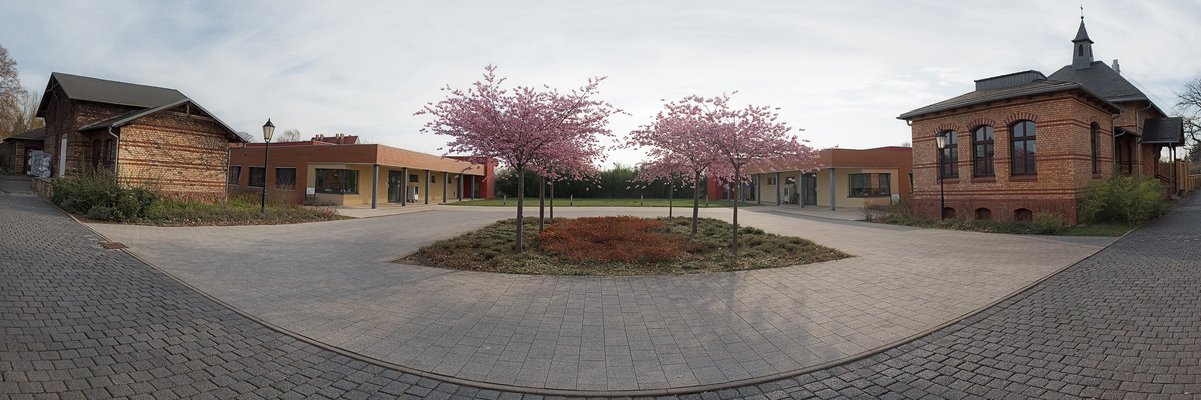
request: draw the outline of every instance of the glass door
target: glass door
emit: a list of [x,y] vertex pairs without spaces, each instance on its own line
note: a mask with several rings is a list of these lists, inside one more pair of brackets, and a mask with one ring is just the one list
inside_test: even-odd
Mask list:
[[400,202],[403,194],[402,190],[403,186],[403,176],[401,171],[389,171],[388,176],[388,193],[387,202]]

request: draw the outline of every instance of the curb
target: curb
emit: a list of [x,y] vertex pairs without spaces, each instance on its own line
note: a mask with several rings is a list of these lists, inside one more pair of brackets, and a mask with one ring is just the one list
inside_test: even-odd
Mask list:
[[[594,397],[638,397],[693,394],[759,384],[806,374],[851,363],[883,353],[935,333],[979,314],[1036,287],[1053,277],[1106,249],[1142,227],[1137,227],[1096,251],[1050,273],[992,302],[928,329],[869,350],[840,359],[800,369],[763,376],[721,383],[674,388],[627,390],[579,390],[524,387],[475,381],[419,370],[351,352],[319,341],[276,325],[252,315],[233,305],[219,299],[145,260],[127,248],[121,251],[206,298],[236,313],[269,329],[322,349],[359,361],[417,376],[480,389],[549,396]],[[108,238],[59,208],[53,207],[104,240]]]

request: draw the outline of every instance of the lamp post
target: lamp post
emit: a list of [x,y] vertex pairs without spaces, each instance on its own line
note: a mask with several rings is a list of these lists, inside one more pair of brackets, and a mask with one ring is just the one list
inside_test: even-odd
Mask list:
[[261,199],[261,212],[265,212],[266,191],[267,179],[268,164],[269,146],[273,133],[275,127],[270,119],[263,125],[263,136],[265,144],[264,151],[263,177]]
[[936,143],[938,154],[938,177],[940,188],[940,220],[945,219],[945,199],[944,170],[944,149],[947,144],[948,138],[943,134],[941,133],[936,136]]

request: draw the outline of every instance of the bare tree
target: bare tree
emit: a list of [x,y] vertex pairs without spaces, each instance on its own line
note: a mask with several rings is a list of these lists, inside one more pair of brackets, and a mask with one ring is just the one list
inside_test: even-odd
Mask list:
[[1191,142],[1188,146],[1188,155],[1189,161],[1194,162],[1201,161],[1201,76],[1186,83],[1183,91],[1178,94],[1178,101],[1176,105],[1177,111],[1184,121],[1184,128],[1187,142]]
[[36,116],[37,110],[41,100],[39,92],[32,90],[25,90],[19,97],[16,112],[12,115],[11,129],[11,133],[16,134],[45,126],[43,118]]
[[26,94],[25,89],[21,86],[15,60],[11,59],[7,49],[0,45],[0,132],[11,129],[20,112],[20,107],[21,101]]
[[300,141],[301,135],[300,131],[296,129],[287,129],[281,133],[277,141],[278,142],[291,142]]

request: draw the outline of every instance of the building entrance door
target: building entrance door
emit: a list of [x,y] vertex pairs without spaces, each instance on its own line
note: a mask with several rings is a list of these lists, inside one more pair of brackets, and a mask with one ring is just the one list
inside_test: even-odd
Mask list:
[[404,177],[401,171],[389,171],[388,176],[388,190],[387,201],[392,203],[401,202],[403,194],[404,194],[402,190],[404,181],[403,180]]
[[804,205],[817,205],[817,193],[816,189],[817,183],[817,179],[815,174],[803,174],[804,200]]

